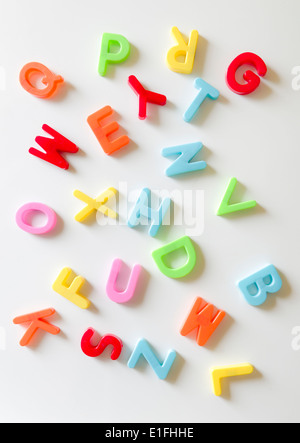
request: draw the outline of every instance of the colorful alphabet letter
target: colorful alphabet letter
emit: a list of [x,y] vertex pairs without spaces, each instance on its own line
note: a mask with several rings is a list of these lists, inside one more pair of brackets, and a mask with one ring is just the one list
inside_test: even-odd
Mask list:
[[161,106],[165,106],[167,102],[167,97],[163,95],[147,90],[143,87],[136,77],[132,75],[128,80],[129,84],[133,90],[139,97],[139,119],[144,120],[147,118],[147,104],[150,103],[155,104]]
[[[61,272],[53,285],[53,290],[77,306],[82,309],[88,309],[91,304],[89,300],[85,297],[79,293],[80,289],[81,289],[85,282],[84,278],[80,276],[75,276],[74,272],[69,268],[64,268]],[[68,280],[74,279],[71,285],[68,285]]]
[[257,272],[249,277],[244,279],[238,283],[238,286],[245,298],[248,303],[253,306],[260,306],[266,302],[268,293],[273,294],[279,291],[282,287],[282,280],[278,273],[276,269],[273,265],[270,265]]
[[254,372],[254,368],[251,364],[247,363],[244,364],[213,368],[211,371],[213,386],[213,391],[216,396],[221,396],[222,392],[221,379],[225,378],[250,375]]
[[169,177],[173,177],[179,175],[198,171],[203,170],[207,167],[207,163],[204,161],[199,161],[191,162],[197,156],[195,155],[199,154],[203,147],[203,144],[199,142],[200,143],[195,143],[168,148],[163,149],[162,154],[163,157],[168,157],[172,156],[179,155],[178,159],[166,170],[165,174]]
[[[177,27],[172,27],[172,35],[178,44],[170,49],[167,55],[167,62],[169,69],[176,72],[186,74],[191,74],[193,70],[194,63],[198,40],[199,35],[198,31],[194,30],[191,32],[190,37],[188,44],[185,41],[182,35]],[[186,57],[184,62],[178,61],[179,57]]]
[[[246,95],[250,94],[256,90],[260,84],[260,77],[264,77],[267,73],[267,67],[264,61],[260,57],[255,54],[247,52],[240,55],[232,62],[228,69],[227,76],[227,84],[230,89],[237,94],[242,95]],[[239,68],[244,65],[251,65],[255,67],[257,71],[258,75],[249,70],[246,71],[243,76],[245,81],[248,83],[244,84],[241,84],[236,81],[236,73]]]
[[[195,248],[191,240],[188,236],[185,236],[173,242],[172,242],[157,250],[152,253],[153,258],[160,271],[166,276],[170,278],[177,279],[183,278],[188,275],[192,272],[196,265],[197,257],[196,253]],[[185,250],[188,257],[186,264],[181,267],[174,269],[167,266],[164,260],[166,256],[172,253],[181,249]]]
[[[47,234],[52,231],[55,227],[57,222],[57,216],[55,212],[49,207],[43,204],[39,203],[28,203],[19,209],[16,215],[16,222],[19,227],[24,231],[34,235],[42,235]],[[40,227],[32,226],[28,220],[28,216],[34,213],[34,212],[38,212],[42,213],[47,217],[47,221],[45,225]]]
[[72,153],[73,154],[77,153],[79,149],[76,145],[47,125],[43,125],[42,129],[54,138],[47,138],[38,136],[35,140],[41,147],[45,152],[44,153],[34,148],[29,148],[29,153],[60,168],[65,170],[69,170],[69,164],[60,154],[60,152]]
[[[19,79],[22,86],[27,92],[39,98],[46,99],[52,97],[55,93],[58,88],[64,81],[62,77],[54,74],[45,66],[39,63],[33,63],[26,64],[21,70]],[[43,88],[39,88],[35,86],[31,83],[31,77],[35,74],[39,74],[42,78],[42,83],[47,87]]]
[[118,123],[114,121],[114,122],[107,124],[101,124],[103,120],[112,115],[114,112],[110,106],[107,106],[88,117],[87,121],[104,151],[107,155],[111,155],[124,147],[130,143],[130,138],[126,135],[120,136],[120,137],[111,141],[109,137],[120,129],[120,127]]
[[206,302],[201,298],[197,298],[191,311],[181,331],[181,336],[186,336],[196,329],[198,330],[197,340],[198,346],[204,346],[220,324],[226,316],[226,312],[218,310],[214,316],[214,312],[216,309],[213,305]]
[[95,329],[89,328],[85,333],[82,338],[81,344],[81,348],[84,354],[88,356],[93,358],[98,357],[103,353],[108,346],[113,346],[113,350],[111,356],[111,360],[115,361],[120,357],[123,348],[123,344],[121,340],[117,337],[113,335],[106,335],[102,337],[99,343],[95,346],[91,345],[91,340],[95,333]]
[[202,78],[197,78],[194,84],[196,89],[200,90],[197,96],[193,102],[185,113],[183,117],[185,122],[191,122],[196,115],[204,101],[208,98],[212,100],[217,100],[220,95],[219,91],[206,82]]
[[143,268],[139,265],[135,265],[133,268],[127,288],[127,289],[122,292],[116,288],[117,280],[121,270],[124,265],[121,259],[116,259],[113,263],[110,275],[108,281],[106,291],[109,298],[116,303],[122,304],[130,301],[134,297],[135,293],[141,274]]
[[17,325],[27,323],[31,323],[25,334],[20,342],[21,347],[28,346],[36,332],[40,329],[45,331],[53,335],[56,335],[60,333],[60,328],[52,325],[46,321],[44,319],[54,315],[56,311],[52,308],[30,314],[18,317],[13,320],[13,323]]
[[249,209],[251,209],[257,206],[257,202],[256,201],[252,201],[242,202],[234,204],[229,204],[235,189],[238,182],[236,178],[231,178],[220,206],[217,213],[218,216],[222,216],[241,211]]
[[[122,63],[127,60],[130,54],[131,49],[130,44],[127,39],[123,36],[118,34],[104,33],[102,39],[101,50],[98,71],[101,76],[105,76],[107,72],[107,68],[108,64],[117,64]],[[119,47],[119,51],[117,52],[111,51],[111,48],[114,46]]]
[[109,218],[116,219],[119,215],[105,204],[111,199],[115,199],[118,193],[117,189],[110,187],[103,193],[95,199],[88,196],[79,190],[75,190],[73,194],[78,199],[87,204],[87,206],[75,216],[75,220],[81,223],[88,217],[93,213],[98,211]]
[[177,356],[176,351],[170,350],[163,364],[160,363],[160,362],[154,353],[149,343],[145,339],[141,339],[137,344],[132,354],[128,363],[128,368],[135,368],[139,360],[142,356],[146,359],[148,363],[152,368],[160,380],[164,380],[166,379],[174,363]]
[[152,221],[149,231],[149,235],[155,238],[161,226],[166,215],[170,208],[171,202],[171,198],[164,198],[158,210],[153,210],[150,206],[151,192],[148,188],[144,188],[141,193],[133,210],[129,218],[128,223],[129,228],[135,228],[140,222],[141,216]]

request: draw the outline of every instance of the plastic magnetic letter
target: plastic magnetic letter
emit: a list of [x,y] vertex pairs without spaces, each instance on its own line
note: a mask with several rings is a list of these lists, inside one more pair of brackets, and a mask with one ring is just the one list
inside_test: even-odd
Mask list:
[[278,292],[282,287],[282,280],[278,273],[276,269],[273,265],[270,265],[257,272],[249,277],[244,279],[238,283],[238,286],[245,298],[248,303],[253,306],[260,306],[266,302],[268,294],[273,294]]
[[[105,76],[107,72],[107,68],[108,64],[118,64],[123,62],[127,60],[130,54],[131,46],[127,39],[123,36],[118,34],[104,33],[102,39],[100,58],[98,71],[101,76]],[[115,52],[111,51],[111,46],[115,46],[119,47],[119,51]]]
[[107,206],[106,205],[107,202],[112,199],[116,199],[118,192],[116,189],[111,187],[109,188],[95,199],[91,198],[82,192],[78,190],[74,191],[73,195],[81,201],[87,204],[87,206],[75,216],[75,220],[81,223],[88,217],[97,211],[110,218],[115,219],[118,217],[118,214]]
[[129,84],[133,90],[139,97],[139,119],[144,120],[147,118],[147,104],[150,103],[155,104],[161,106],[165,106],[167,102],[167,96],[159,94],[145,89],[138,80],[135,76],[131,75],[128,80]]
[[191,122],[196,115],[204,101],[208,98],[212,100],[217,100],[220,95],[219,91],[206,82],[202,78],[197,78],[194,84],[196,89],[200,90],[197,96],[189,108],[185,113],[183,117],[185,122]]
[[26,323],[30,323],[30,325],[22,339],[21,338],[20,345],[23,347],[28,346],[36,332],[40,329],[45,331],[53,335],[56,335],[60,333],[60,328],[53,325],[44,320],[44,319],[54,315],[56,311],[51,308],[49,309],[30,314],[18,317],[13,320],[14,324],[18,325]]
[[[32,62],[28,64],[23,67],[20,73],[19,79],[22,86],[27,92],[39,98],[46,99],[52,97],[55,93],[58,88],[64,81],[62,77],[54,74],[45,66],[39,63]],[[31,77],[35,74],[39,74],[42,78],[42,83],[47,87],[43,88],[38,88],[34,86],[31,82]]]
[[117,289],[117,280],[121,270],[124,265],[121,259],[116,259],[113,263],[109,278],[107,284],[106,291],[109,298],[116,303],[122,304],[130,301],[134,297],[137,286],[141,275],[142,269],[141,265],[135,265],[133,268],[128,285],[127,289],[122,292]]
[[218,216],[222,216],[233,213],[245,210],[251,209],[257,206],[257,202],[255,201],[250,201],[233,204],[230,204],[230,202],[238,181],[236,178],[231,178],[220,206],[217,213]]
[[166,176],[173,177],[179,175],[203,170],[207,167],[207,163],[204,161],[197,161],[191,162],[197,156],[195,155],[199,154],[203,147],[203,144],[199,142],[200,143],[195,143],[168,148],[162,149],[162,156],[167,157],[179,155],[178,159],[165,171]]
[[135,228],[140,222],[140,218],[144,217],[152,221],[149,231],[149,236],[155,237],[157,234],[161,226],[166,215],[170,208],[171,202],[171,198],[164,198],[158,210],[154,210],[149,206],[149,202],[151,199],[151,192],[148,188],[144,188],[141,193],[133,210],[129,218],[128,223],[129,228]]
[[98,357],[103,353],[108,346],[113,346],[113,350],[111,356],[111,360],[116,360],[120,357],[123,348],[123,344],[121,340],[117,337],[113,335],[105,335],[96,346],[91,345],[91,340],[95,333],[95,329],[89,328],[85,333],[82,338],[81,344],[81,348],[84,354],[88,356],[93,358]]
[[130,139],[127,135],[123,135],[111,141],[109,137],[120,129],[119,124],[115,121],[108,124],[102,124],[103,120],[113,115],[113,109],[109,106],[107,106],[88,117],[87,121],[89,125],[94,133],[102,148],[107,155],[111,155],[117,151],[121,149],[130,143]]
[[[192,272],[196,265],[197,257],[196,253],[195,248],[191,240],[188,236],[185,236],[157,250],[152,253],[153,258],[157,265],[160,271],[167,277],[177,279],[182,278],[188,275]],[[186,264],[179,268],[174,269],[167,266],[164,260],[166,256],[181,249],[184,248],[188,257]]]
[[[260,83],[260,77],[264,77],[267,73],[267,67],[264,61],[260,57],[252,53],[248,52],[240,55],[232,62],[228,69],[227,76],[227,84],[230,89],[237,94],[242,95],[247,95],[252,93],[259,87]],[[250,65],[254,66],[257,71],[258,75],[248,69],[243,76],[246,82],[245,84],[241,84],[236,81],[236,73],[239,68],[245,65]]]
[[[75,276],[74,272],[69,268],[64,268],[59,275],[52,287],[55,292],[56,292],[77,306],[82,309],[88,309],[91,304],[89,300],[85,297],[79,293],[80,289],[81,289],[85,282],[84,278],[80,276]],[[72,284],[68,286],[68,282],[73,278]]]
[[[49,207],[43,204],[39,203],[28,203],[23,206],[17,211],[16,218],[16,222],[19,227],[24,231],[34,235],[42,235],[47,234],[52,231],[55,227],[57,222],[57,216],[55,212]],[[47,222],[44,226],[38,227],[32,226],[29,221],[29,216],[35,213],[35,212],[39,212],[44,214],[47,218]]]
[[42,129],[54,138],[36,137],[35,141],[45,152],[45,153],[38,150],[34,148],[29,148],[29,153],[60,168],[65,170],[69,170],[69,164],[60,154],[60,152],[72,153],[73,154],[77,153],[79,149],[76,145],[47,125],[43,125]]
[[231,366],[219,367],[212,368],[211,372],[213,387],[213,391],[216,396],[222,396],[222,391],[221,380],[225,378],[233,377],[251,375],[254,371],[254,367],[248,363],[236,365]]
[[[174,38],[178,44],[170,49],[167,55],[167,62],[169,69],[176,72],[186,74],[191,74],[193,70],[194,63],[198,40],[199,36],[198,31],[194,30],[191,32],[190,37],[188,44],[185,41],[185,40],[177,27],[173,27],[171,33]],[[180,57],[185,57],[185,61],[181,62],[177,59]]]
[[166,379],[175,361],[177,354],[175,350],[170,350],[163,364],[160,363],[160,362],[154,353],[150,345],[145,339],[138,340],[138,342],[132,354],[128,363],[128,367],[132,369],[135,368],[140,358],[143,356],[156,374],[160,380],[164,380]]
[[216,309],[213,305],[206,302],[201,298],[197,298],[191,311],[181,331],[181,336],[186,336],[196,329],[198,330],[197,338],[197,342],[199,346],[204,346],[220,324],[227,314],[223,311],[218,310],[214,316],[214,312]]

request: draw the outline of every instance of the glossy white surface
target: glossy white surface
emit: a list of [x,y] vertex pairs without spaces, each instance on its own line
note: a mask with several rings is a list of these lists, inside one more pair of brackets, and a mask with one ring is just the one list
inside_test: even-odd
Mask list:
[[[299,127],[300,93],[292,89],[292,69],[300,64],[300,5],[298,0],[219,0],[201,1],[189,0],[139,1],[53,0],[48,4],[33,0],[0,0],[0,55],[1,75],[7,77],[0,90],[1,202],[1,297],[0,324],[2,333],[0,359],[0,421],[142,422],[299,421],[300,352],[292,349],[292,330],[300,325],[299,276]],[[79,225],[73,217],[83,206],[72,195],[74,188],[93,196],[110,186],[118,187],[125,181],[131,191],[146,186],[152,189],[204,190],[204,227],[202,235],[193,238],[199,246],[204,260],[195,276],[183,282],[171,281],[159,273],[151,258],[152,250],[185,234],[186,227],[164,228],[158,239],[150,239],[146,229],[132,230],[124,226],[103,228],[97,224]],[[117,256],[130,265],[141,263],[148,273],[144,294],[130,306],[120,306],[111,302],[105,294],[105,287],[112,261]],[[180,336],[179,330],[196,296],[201,296],[227,312],[229,316],[205,349],[200,349],[194,340]],[[225,73],[230,62],[239,54],[246,51],[257,52],[269,66],[269,72],[256,94],[246,97],[235,96],[226,86]],[[109,103],[117,111],[119,122],[134,142],[122,155],[111,158],[105,156],[86,122],[86,117]],[[27,153],[45,122],[79,145],[82,154],[67,156],[72,167],[67,173],[31,156]],[[248,307],[235,285],[236,281],[270,263],[274,264],[283,276],[284,288],[262,308]],[[54,100],[41,101],[27,94],[18,83],[19,70],[29,61],[42,62],[67,81],[67,91]],[[162,148],[201,140],[205,147],[202,156],[209,164],[207,171],[177,180],[165,178],[164,170],[171,162],[160,155]],[[33,237],[18,229],[14,221],[16,210],[29,201],[40,201],[52,207],[60,216],[60,226],[56,234],[46,238]],[[169,32],[175,24],[185,34],[196,28],[200,35],[194,72],[189,77],[173,73],[166,66],[165,57],[173,42]],[[140,371],[127,368],[127,360],[140,337],[148,339],[162,359],[172,347],[179,353],[180,359],[168,381],[162,383],[145,363]],[[59,312],[53,322],[63,330],[61,336],[40,335],[33,350],[18,347],[24,328],[12,324],[13,317],[53,306]],[[94,310],[85,313],[52,291],[51,286],[61,269],[66,266],[84,276],[91,286],[86,293],[94,305]],[[96,73],[102,32],[115,32],[125,35],[133,45],[132,57],[124,64],[112,69],[105,79]],[[103,334],[112,333],[123,339],[125,347],[120,361],[112,362],[106,357],[93,360],[84,356],[80,348],[81,335],[91,326]],[[218,218],[215,214],[228,180],[235,175],[242,184],[241,199],[257,199],[262,209],[241,216]],[[224,398],[213,397],[209,367],[250,361],[256,368],[255,376],[228,383]],[[126,83],[132,73],[147,87],[168,96],[167,108],[149,107],[149,120],[142,122],[137,119],[137,98]],[[192,124],[183,122],[182,115],[195,95],[193,80],[200,76],[217,88],[221,94],[220,100],[206,105]]]

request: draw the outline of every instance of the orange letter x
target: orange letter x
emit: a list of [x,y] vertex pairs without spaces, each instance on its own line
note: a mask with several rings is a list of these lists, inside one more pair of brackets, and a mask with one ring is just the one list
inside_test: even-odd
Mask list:
[[18,317],[13,320],[13,323],[16,324],[31,323],[28,329],[20,342],[20,346],[27,346],[30,342],[36,332],[41,329],[53,335],[59,334],[60,330],[58,327],[52,325],[44,320],[44,318],[52,316],[56,311],[53,309],[48,309],[42,311],[22,316]]

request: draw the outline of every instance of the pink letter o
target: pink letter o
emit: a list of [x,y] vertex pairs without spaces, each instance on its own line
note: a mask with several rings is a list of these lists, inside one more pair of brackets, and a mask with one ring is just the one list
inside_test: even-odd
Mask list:
[[[19,227],[24,231],[36,235],[40,235],[47,234],[55,228],[57,221],[57,215],[52,209],[45,205],[40,203],[28,203],[21,207],[18,211],[16,215],[16,222]],[[26,222],[26,218],[29,214],[36,211],[40,212],[45,214],[47,218],[47,222],[45,226],[39,227],[34,227]]]

